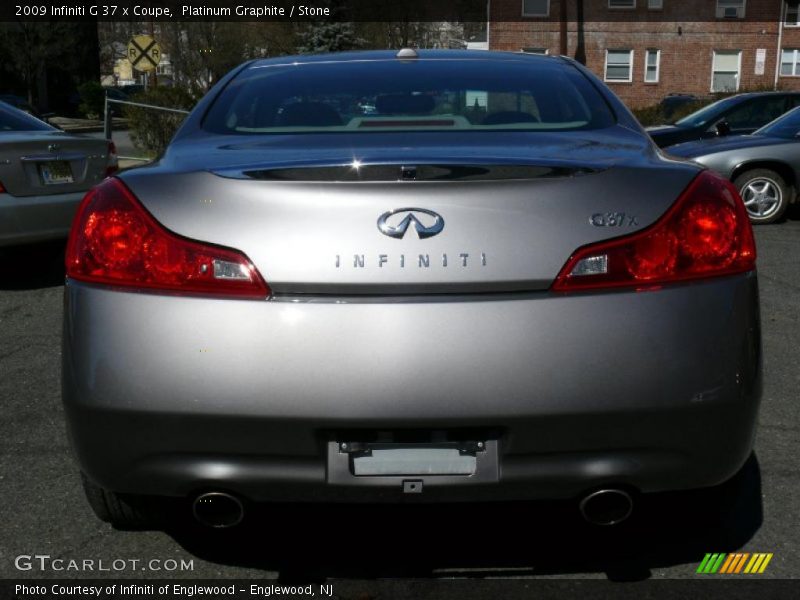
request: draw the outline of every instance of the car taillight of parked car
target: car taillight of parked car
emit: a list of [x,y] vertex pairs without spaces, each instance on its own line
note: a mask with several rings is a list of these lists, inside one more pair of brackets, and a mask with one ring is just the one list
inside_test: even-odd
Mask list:
[[177,293],[259,299],[268,298],[270,289],[247,257],[239,251],[186,239],[167,230],[154,219],[119,179],[109,178],[88,192],[80,204],[73,222],[66,253],[67,276],[76,280],[115,287],[154,290]]
[[755,269],[756,250],[752,229],[746,210],[737,191],[730,182],[708,171],[704,171],[696,177],[667,213],[654,224],[646,229],[631,235],[586,246],[577,250],[563,268],[552,286],[553,291],[569,291],[623,287],[649,288],[676,282],[746,272]]
[[110,176],[115,173],[119,170],[118,156],[116,147],[113,141],[108,141],[108,145],[107,152],[108,159],[107,166],[105,172],[106,177]]

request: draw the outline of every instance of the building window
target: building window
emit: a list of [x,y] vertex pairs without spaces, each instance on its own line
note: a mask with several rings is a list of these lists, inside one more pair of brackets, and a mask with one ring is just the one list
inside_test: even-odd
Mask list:
[[726,92],[737,91],[739,87],[741,59],[741,51],[737,50],[733,51],[714,51],[713,57],[712,78],[711,92]]
[[636,7],[636,0],[608,0],[608,5],[609,9],[632,9]]
[[722,19],[743,19],[745,16],[745,8],[746,0],[717,0],[716,11],[716,17]]
[[522,16],[545,17],[549,16],[549,8],[550,0],[522,0]]
[[651,10],[659,10],[663,9],[663,0],[648,0],[648,9]]
[[617,50],[606,50],[605,82],[632,82],[633,50],[627,50],[619,49]]
[[785,25],[788,27],[796,27],[800,26],[800,0],[787,0],[786,5]]
[[780,72],[781,76],[800,76],[800,51],[797,49],[782,49]]
[[526,53],[532,54],[547,55],[549,54],[549,49],[541,47],[525,47],[521,49],[521,52]]
[[645,70],[644,81],[647,83],[656,83],[659,81],[660,61],[660,50],[656,49],[648,49],[645,54]]

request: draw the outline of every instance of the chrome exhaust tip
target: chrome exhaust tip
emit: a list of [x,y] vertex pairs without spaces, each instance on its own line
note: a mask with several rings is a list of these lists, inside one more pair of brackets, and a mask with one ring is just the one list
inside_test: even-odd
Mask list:
[[236,526],[242,521],[244,514],[244,508],[242,502],[233,495],[222,492],[208,492],[197,496],[192,505],[192,513],[195,519],[202,524],[214,528],[227,528]]
[[616,525],[626,520],[631,515],[633,508],[633,500],[627,492],[617,489],[601,489],[585,496],[580,502],[579,507],[581,514],[586,521],[595,525],[606,526]]

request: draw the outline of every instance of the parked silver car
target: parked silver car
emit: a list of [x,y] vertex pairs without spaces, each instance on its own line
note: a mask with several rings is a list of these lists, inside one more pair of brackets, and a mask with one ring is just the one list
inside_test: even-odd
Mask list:
[[762,224],[773,223],[781,219],[790,205],[798,201],[800,174],[800,108],[793,110],[749,135],[734,136],[675,145],[667,149],[669,155],[691,159],[713,170],[732,181],[739,190],[752,222]]
[[[714,486],[736,474],[751,452],[761,386],[760,337],[754,240],[745,209],[733,185],[696,164],[664,158],[625,107],[587,70],[569,59],[506,53],[407,50],[269,59],[247,63],[226,76],[191,113],[159,163],[108,179],[85,197],[68,241],[62,397],[90,503],[100,517],[119,525],[143,524],[149,516],[143,496],[185,497],[198,520],[217,527],[239,523],[249,502],[270,500],[390,502],[574,498],[589,521],[611,525],[629,516],[636,493]],[[366,97],[376,108],[366,114],[359,106]]]
[[88,189],[117,170],[116,152],[112,142],[69,134],[5,103],[0,102],[0,246],[23,244],[58,238],[66,238],[77,206]]

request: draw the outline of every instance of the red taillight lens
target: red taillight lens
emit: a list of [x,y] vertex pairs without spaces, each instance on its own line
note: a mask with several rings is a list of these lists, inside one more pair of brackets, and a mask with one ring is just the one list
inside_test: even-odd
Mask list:
[[120,287],[161,290],[182,293],[264,299],[270,295],[270,290],[258,272],[245,255],[237,251],[181,238],[162,227],[144,208],[119,179],[109,178],[88,192],[82,201],[73,222],[66,254],[67,276],[77,280]]
[[6,191],[5,187],[3,185],[1,181],[0,184],[0,193],[5,193]]
[[703,171],[688,187],[669,211],[651,227],[632,235],[587,246],[576,251],[561,271],[551,289],[557,291],[567,291],[630,286],[643,288],[692,279],[745,272],[755,269],[756,250],[751,225],[745,208],[737,191],[730,182],[708,171]]
[[109,140],[108,143],[107,153],[108,159],[107,166],[105,172],[106,177],[110,176],[119,170],[117,150],[114,142]]

